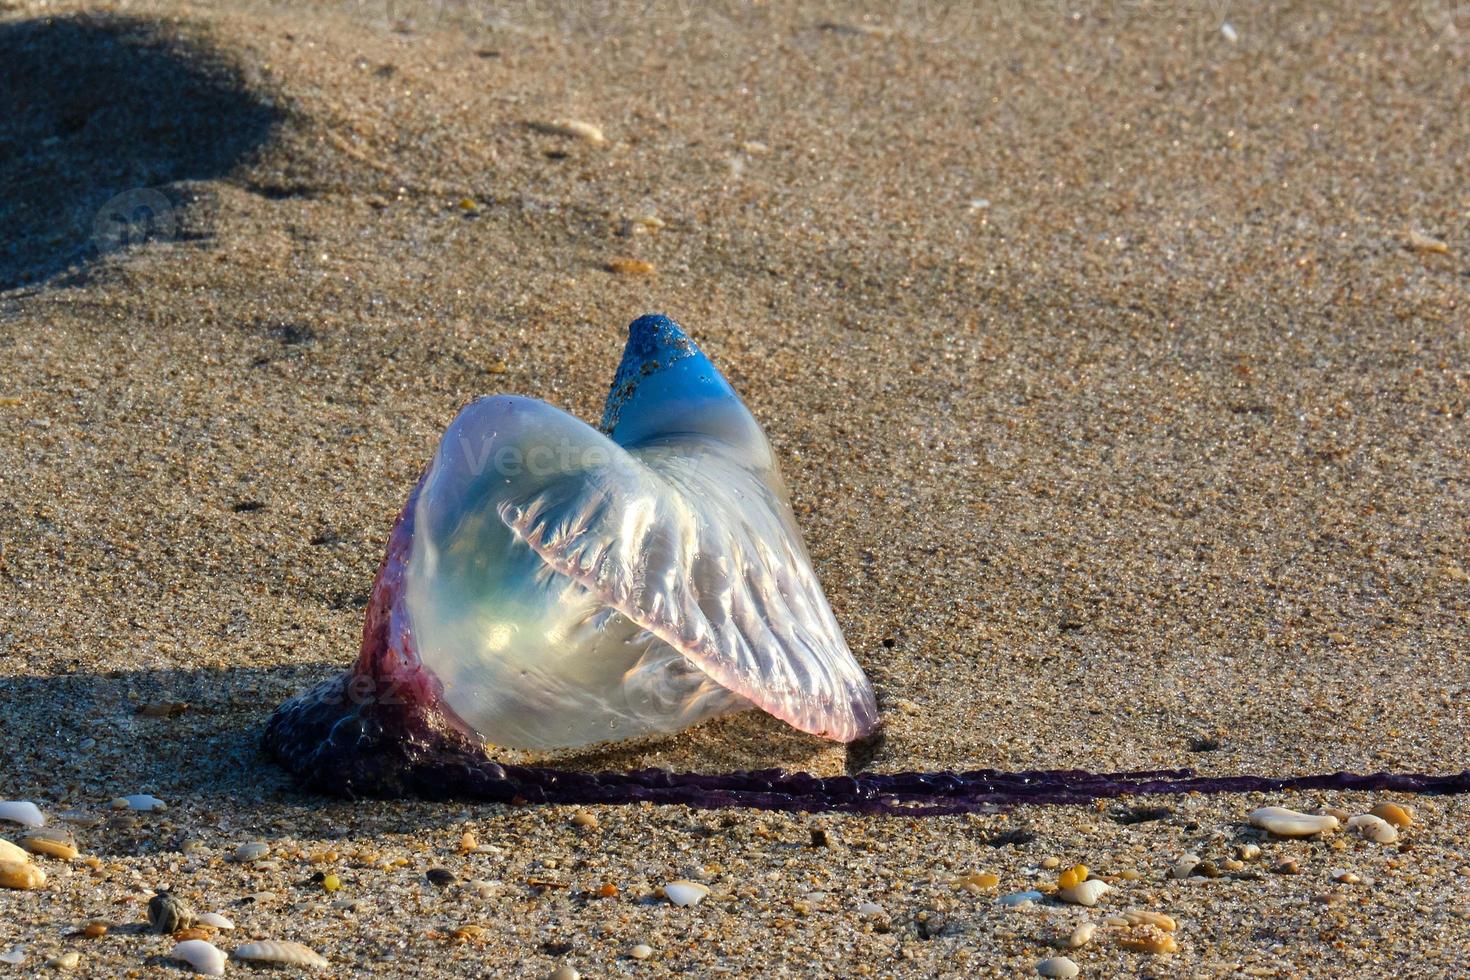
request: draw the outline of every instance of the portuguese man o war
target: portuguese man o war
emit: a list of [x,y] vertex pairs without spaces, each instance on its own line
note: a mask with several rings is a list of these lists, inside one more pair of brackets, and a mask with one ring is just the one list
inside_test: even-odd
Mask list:
[[557,750],[677,732],[714,717],[757,707],[805,733],[848,744],[851,759],[882,738],[874,692],[843,637],[806,553],[772,449],[758,423],[722,375],[673,319],[651,314],[635,320],[598,429],[538,400],[504,395],[478,399],[458,413],[396,521],[369,600],[360,654],[350,670],[284,703],[267,724],[264,749],[312,789],[348,796],[453,798],[502,802],[611,803],[647,801],[701,806],[923,815],[984,811],[1021,803],[1074,803],[1137,794],[1323,789],[1470,792],[1470,771],[1444,776],[1401,774],[1201,777],[1182,769],[1095,774],[1077,770],[872,773],[825,777],[776,770],[707,774],[654,770],[590,773],[495,761],[496,750]]

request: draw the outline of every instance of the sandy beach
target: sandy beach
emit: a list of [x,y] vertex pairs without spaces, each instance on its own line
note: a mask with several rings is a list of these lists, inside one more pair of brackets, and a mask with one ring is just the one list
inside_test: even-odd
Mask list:
[[[294,783],[258,751],[259,732],[280,701],[343,669],[357,653],[365,602],[393,519],[455,411],[484,393],[532,395],[595,422],[631,319],[652,310],[679,318],[739,390],[776,448],[818,575],[888,722],[875,770],[1189,767],[1204,773],[1461,772],[1470,762],[1470,16],[1456,3],[967,3],[553,2],[88,3],[0,0],[0,794],[33,802],[75,837],[78,859],[35,856],[45,887],[0,891],[0,953],[22,947],[17,976],[54,962],[80,976],[187,976],[145,911],[157,888],[234,921],[212,943],[298,940],[327,958],[331,975],[532,977],[1029,977],[1046,957],[1070,956],[1084,977],[1438,977],[1470,972],[1470,799],[1333,793],[1172,797],[928,819],[792,815],[647,806],[574,808],[336,800]],[[843,770],[843,750],[746,713],[680,735],[568,759],[580,768]],[[1260,805],[1358,813],[1389,799],[1414,809],[1414,824],[1387,845],[1345,831],[1286,841],[1245,825]],[[1172,917],[1173,953],[1129,948],[1138,928],[1104,921],[1137,909]],[[1052,897],[1060,872],[1080,862],[1113,887],[1093,909]],[[678,878],[712,890],[698,906],[676,908],[658,890]],[[153,794],[166,811],[111,810],[127,794]],[[1100,924],[1086,946],[1059,949],[1081,921]],[[1170,875],[1187,853],[1219,877]]]

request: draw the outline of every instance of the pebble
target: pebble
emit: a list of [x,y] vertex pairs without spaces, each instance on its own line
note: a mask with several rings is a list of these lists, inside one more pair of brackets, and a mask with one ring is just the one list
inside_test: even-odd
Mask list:
[[0,961],[9,965],[19,965],[25,962],[26,956],[23,946],[18,946],[9,950],[4,953],[0,953]]
[[885,914],[885,909],[881,905],[871,902],[864,902],[856,905],[856,912],[863,918],[872,918],[881,916]]
[[197,974],[215,976],[224,975],[227,958],[224,952],[207,941],[200,939],[189,939],[176,944],[168,954],[169,959],[181,961],[189,964]]
[[33,828],[44,826],[45,819],[40,810],[33,802],[25,801],[2,801],[0,805],[0,821],[10,822]]
[[71,970],[76,968],[80,965],[81,956],[79,952],[74,951],[70,951],[54,957],[48,960],[45,965],[49,968],[56,969]]
[[1348,819],[1347,826],[1363,837],[1382,844],[1387,844],[1397,842],[1399,836],[1396,828],[1383,818],[1372,814],[1359,814]]
[[71,834],[63,829],[53,829],[49,830],[34,830],[21,837],[21,847],[32,853],[69,860],[75,859],[79,854]]
[[580,980],[580,973],[574,968],[569,965],[564,964],[553,971],[548,975],[547,980]]
[[1054,856],[1048,856],[1040,862],[1040,867],[1047,870],[1051,870],[1060,866],[1060,859]]
[[1026,890],[1001,896],[997,901],[999,905],[1010,907],[1017,907],[1030,902],[1037,902],[1043,900],[1045,896],[1042,892],[1034,890]]
[[640,960],[646,960],[652,957],[654,952],[651,946],[644,944],[637,944],[630,949],[630,956],[635,959]]
[[7,840],[0,838],[0,862],[26,863],[30,861],[30,854],[22,848]]
[[1178,946],[1173,936],[1157,926],[1149,924],[1142,924],[1131,929],[1118,939],[1118,945],[1129,950],[1144,952],[1156,955],[1177,952]]
[[532,128],[543,133],[578,139],[595,144],[601,144],[606,142],[605,134],[601,128],[591,123],[575,119],[560,118],[547,121],[532,122]]
[[1088,907],[1094,907],[1102,895],[1111,890],[1111,886],[1098,879],[1082,881],[1070,888],[1060,889],[1057,894],[1063,901]]
[[426,877],[429,882],[437,887],[444,888],[453,884],[457,881],[457,877],[451,870],[441,867],[429,868],[426,873]]
[[1040,960],[1036,965],[1036,972],[1044,977],[1066,980],[1077,977],[1080,972],[1078,965],[1071,959],[1065,956],[1060,956]]
[[1170,876],[1176,879],[1186,879],[1192,876],[1203,861],[1197,854],[1187,853],[1177,859],[1170,868]]
[[1328,814],[1305,814],[1282,807],[1268,806],[1251,811],[1248,815],[1248,821],[1252,825],[1280,837],[1305,837],[1337,829],[1339,825],[1338,817]]
[[586,811],[578,811],[572,815],[571,821],[574,826],[584,829],[594,829],[598,827],[599,823],[598,818],[590,812]]
[[1259,857],[1262,852],[1260,847],[1253,843],[1246,843],[1238,846],[1238,853],[1241,859],[1246,861],[1253,860]]
[[250,863],[262,860],[270,854],[270,845],[263,842],[246,842],[237,846],[232,853],[232,860],[241,863]]
[[1080,948],[1090,942],[1094,936],[1097,928],[1096,924],[1092,922],[1083,922],[1072,931],[1067,940],[1067,945],[1072,949]]
[[708,887],[700,883],[682,879],[668,883],[664,887],[664,894],[669,901],[679,907],[687,907],[699,904],[711,892]]
[[606,270],[615,274],[630,276],[646,276],[654,273],[657,269],[652,263],[645,260],[627,257],[615,257],[607,262],[605,266]]
[[329,963],[327,959],[309,947],[297,942],[289,941],[264,940],[237,947],[232,954],[238,959],[254,962],[283,964],[316,969],[328,967]]
[[171,933],[188,928],[197,920],[193,909],[182,899],[165,890],[156,893],[150,900],[147,907],[148,921],[155,931],[161,933]]
[[106,923],[99,921],[88,922],[81,932],[88,938],[102,938],[107,934],[109,927]]
[[23,890],[34,890],[43,887],[47,877],[42,869],[29,862],[0,861],[0,888]]
[[112,809],[140,811],[144,812],[163,811],[168,808],[162,800],[148,794],[133,794],[114,799],[109,804]]
[[1449,247],[1446,242],[1417,230],[1411,230],[1407,236],[1406,245],[1413,252],[1444,254],[1449,253]]
[[1413,824],[1413,815],[1411,809],[1389,802],[1376,804],[1369,813],[1384,820],[1396,828],[1401,829],[1410,828]]

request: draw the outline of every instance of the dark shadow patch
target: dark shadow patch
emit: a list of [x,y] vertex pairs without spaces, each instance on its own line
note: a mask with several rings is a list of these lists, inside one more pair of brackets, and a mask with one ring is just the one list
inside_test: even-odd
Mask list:
[[110,251],[153,238],[179,237],[178,209],[186,204],[183,195],[169,190],[173,182],[218,178],[266,141],[281,115],[250,94],[235,69],[216,54],[169,36],[162,26],[138,19],[101,16],[81,16],[0,24],[0,186],[6,189],[0,197],[0,290],[44,279]]

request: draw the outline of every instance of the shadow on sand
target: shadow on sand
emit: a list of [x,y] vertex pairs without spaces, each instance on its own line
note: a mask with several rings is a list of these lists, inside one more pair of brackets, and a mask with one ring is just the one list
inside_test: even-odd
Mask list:
[[182,202],[167,186],[179,181],[218,177],[266,141],[280,114],[249,93],[235,70],[217,55],[166,35],[160,26],[138,19],[84,16],[0,24],[0,239],[0,291],[39,281],[111,250],[154,237],[173,237],[179,232],[176,210]]

